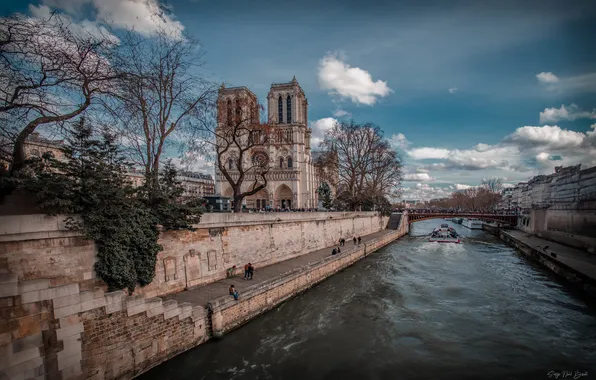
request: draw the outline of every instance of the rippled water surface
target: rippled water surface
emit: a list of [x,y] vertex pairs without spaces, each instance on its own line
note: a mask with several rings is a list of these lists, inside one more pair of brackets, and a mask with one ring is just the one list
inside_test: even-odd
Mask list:
[[139,378],[144,379],[191,379],[548,379],[549,371],[583,371],[580,379],[596,379],[596,308],[573,290],[541,267],[529,262],[496,238],[481,231],[471,231],[459,225],[454,226],[465,238],[463,245],[430,243],[422,237],[440,224],[440,220],[414,223],[410,237],[405,237],[217,341],[208,342],[157,367]]

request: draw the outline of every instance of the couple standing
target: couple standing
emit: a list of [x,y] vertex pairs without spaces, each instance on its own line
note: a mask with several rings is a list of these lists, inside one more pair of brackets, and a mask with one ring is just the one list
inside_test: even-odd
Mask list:
[[254,267],[251,263],[249,263],[244,266],[244,279],[252,280],[253,279]]

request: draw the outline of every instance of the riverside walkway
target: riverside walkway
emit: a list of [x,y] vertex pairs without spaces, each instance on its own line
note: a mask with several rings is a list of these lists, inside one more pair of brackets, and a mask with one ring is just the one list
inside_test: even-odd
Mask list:
[[[228,294],[229,287],[232,283],[239,293],[241,299],[243,293],[248,287],[252,287],[288,272],[331,256],[332,249],[339,246],[337,244],[315,251],[310,252],[300,256],[264,267],[255,266],[255,270],[253,280],[243,280],[244,272],[243,268],[244,264],[238,270],[239,274],[231,278],[224,279],[205,285],[196,287],[179,293],[164,297],[164,300],[176,300],[179,304],[183,302],[188,302],[195,306],[205,306],[211,301],[217,298]],[[360,244],[364,244],[385,234],[395,232],[394,230],[389,230],[385,229],[372,234],[361,236],[362,240]],[[341,247],[341,255],[349,252],[356,247],[351,239],[347,239],[344,247]]]
[[[596,255],[585,251],[560,244],[534,236],[518,230],[506,230],[504,233],[524,243],[538,251],[552,260],[560,263],[593,280],[596,280]],[[551,253],[557,254],[554,258]],[[545,250],[542,248],[549,247]]]

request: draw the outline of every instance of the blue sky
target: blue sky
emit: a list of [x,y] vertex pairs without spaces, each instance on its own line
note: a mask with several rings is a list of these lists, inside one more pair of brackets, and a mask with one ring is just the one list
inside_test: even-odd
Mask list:
[[[358,122],[372,122],[380,126],[402,154],[405,166],[404,198],[415,199],[445,196],[454,190],[479,184],[483,177],[502,177],[507,184],[513,184],[537,174],[552,172],[554,166],[582,163],[583,168],[596,165],[596,18],[596,3],[592,1],[451,1],[411,1],[407,2],[334,0],[319,1],[173,0],[168,3],[173,12],[165,18],[169,24],[183,27],[188,34],[199,39],[206,53],[206,74],[216,82],[249,86],[263,102],[271,82],[291,81],[294,74],[308,96],[310,125],[319,139],[334,119],[351,118]],[[135,26],[136,30],[151,32],[147,17],[155,6],[155,0],[44,0],[40,2],[4,2],[0,10],[5,15],[18,11],[32,14],[43,7],[67,13],[76,21],[95,21],[108,14],[119,28]]]

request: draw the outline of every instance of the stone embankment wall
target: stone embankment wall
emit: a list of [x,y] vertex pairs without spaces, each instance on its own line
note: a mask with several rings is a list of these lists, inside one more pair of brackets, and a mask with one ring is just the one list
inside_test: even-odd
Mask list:
[[383,229],[388,219],[373,213],[358,213],[218,214],[207,214],[196,232],[164,233],[160,241],[164,249],[158,256],[155,281],[131,296],[122,291],[107,293],[105,285],[94,275],[95,246],[76,233],[65,229],[63,218],[40,215],[0,217],[0,378],[19,379],[127,379],[173,356],[207,340],[209,318],[204,307],[164,300],[157,297],[224,278],[226,269],[233,265],[241,265],[250,261],[261,267],[334,244],[342,236],[365,235]]
[[398,228],[385,235],[354,248],[345,250],[341,255],[332,256],[312,264],[299,268],[247,290],[243,291],[241,301],[236,301],[228,296],[223,296],[210,303],[209,308],[212,315],[212,331],[214,336],[220,336],[241,325],[258,315],[275,307],[286,300],[302,292],[338,272],[350,266],[380,248],[403,236],[408,233],[408,219],[403,217]]
[[529,258],[543,265],[555,273],[564,278],[574,286],[592,296],[596,296],[596,280],[565,264],[559,260],[554,259],[544,252],[542,252],[528,244],[520,238],[517,238],[503,229],[500,229],[499,234],[500,238],[509,245],[514,247],[523,254]]
[[564,170],[549,176],[539,176],[528,182],[523,191],[527,200],[524,208],[525,215],[518,219],[518,228],[522,231],[574,247],[586,250],[596,254],[596,167],[584,170]]

